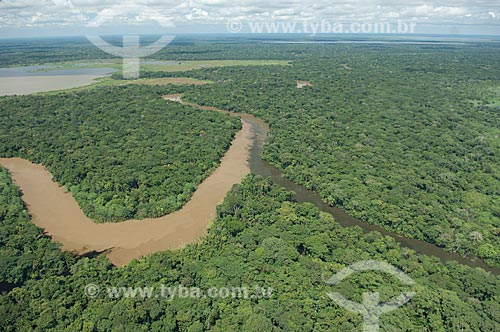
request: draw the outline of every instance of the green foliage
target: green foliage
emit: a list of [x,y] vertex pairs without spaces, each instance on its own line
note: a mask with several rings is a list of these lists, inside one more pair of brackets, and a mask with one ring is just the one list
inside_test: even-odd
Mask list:
[[[363,291],[379,291],[384,301],[407,287],[381,273],[358,273],[333,288],[324,281],[347,265],[365,259],[383,260],[405,271],[417,282],[417,295],[402,308],[382,316],[382,331],[497,331],[500,327],[498,316],[500,287],[500,279],[479,269],[473,269],[453,263],[443,264],[434,258],[421,255],[398,247],[394,240],[372,233],[364,235],[358,228],[344,228],[309,204],[300,205],[292,201],[290,193],[257,176],[249,176],[230,193],[218,210],[218,216],[203,242],[191,245],[181,251],[158,253],[122,268],[111,267],[105,259],[81,259],[73,264],[67,276],[46,275],[43,279],[30,281],[0,298],[0,329],[4,331],[240,331],[360,331],[361,318],[334,304],[325,294],[330,291],[340,292],[358,302]],[[172,287],[179,285],[207,290],[211,287],[260,286],[273,288],[272,296],[261,298],[206,298],[196,299],[176,298],[172,301],[156,297],[110,298],[103,289],[107,286],[128,287],[161,286]],[[99,284],[104,291],[95,299],[84,297],[83,289],[89,283]],[[235,221],[243,223],[236,235],[233,227],[227,228]],[[314,249],[321,243],[320,250]]]
[[[331,205],[339,206],[354,216],[407,236],[433,243],[450,251],[481,256],[490,264],[500,266],[499,228],[500,224],[500,168],[499,140],[500,116],[499,108],[471,101],[487,98],[482,92],[487,87],[500,86],[500,64],[497,46],[428,47],[420,45],[392,46],[312,45],[311,50],[315,55],[302,55],[290,66],[266,68],[252,67],[232,67],[198,70],[182,74],[219,83],[187,90],[186,98],[197,103],[256,115],[271,124],[270,138],[264,150],[264,157],[282,170],[288,178],[317,192]],[[313,86],[296,89],[298,79],[312,81]],[[143,73],[150,77],[175,76],[179,73]],[[494,246],[496,251],[488,250],[485,244]],[[342,64],[349,64],[349,70]]]
[[0,167],[0,284],[23,284],[26,280],[52,276],[58,276],[66,274],[74,260],[70,255],[60,253],[57,244],[53,243],[49,237],[45,236],[42,230],[33,225],[21,199],[18,188],[11,181],[8,172]]
[[146,86],[128,86],[94,89],[89,91],[45,96],[11,97],[2,99],[0,105],[0,155],[4,157],[19,156],[44,165],[53,175],[56,181],[65,186],[71,191],[86,215],[99,221],[119,221],[134,218],[159,217],[178,209],[189,199],[199,183],[217,167],[220,159],[228,148],[235,133],[241,125],[238,119],[214,112],[204,112],[163,100],[162,96],[169,88]]
[[[159,52],[154,54],[149,58],[168,61],[177,60],[233,60],[237,59],[254,60],[268,59],[273,60],[289,60],[291,48],[280,46],[274,46],[263,44],[250,43],[239,36],[237,38],[218,36],[218,46],[214,49],[212,37],[190,36],[177,36],[173,42]],[[84,37],[59,37],[61,38],[25,39],[4,39],[0,41],[0,52],[2,56],[0,60],[0,67],[7,67],[19,65],[34,65],[58,62],[77,61],[75,60],[90,61],[97,59],[120,59],[106,53],[92,44]],[[122,36],[108,36],[104,38],[113,45],[122,46]],[[141,36],[141,44],[147,45],[157,40],[158,36]],[[307,46],[301,48],[307,51]]]
[[[451,251],[476,254],[498,266],[500,226],[498,130],[500,123],[494,92],[500,85],[498,47],[493,44],[455,45],[278,45],[230,42],[213,46],[207,41],[181,41],[163,50],[158,59],[295,59],[293,67],[236,67],[191,71],[190,76],[217,82],[209,86],[182,89],[169,87],[117,87],[49,97],[0,98],[0,153],[4,156],[20,156],[45,163],[58,181],[67,184],[86,213],[97,218],[118,220],[133,215],[152,215],[178,207],[216,164],[239,126],[237,120],[213,113],[205,113],[159,100],[163,93],[186,91],[187,98],[201,104],[255,114],[270,123],[271,131],[264,158],[283,169],[287,177],[320,193],[329,204],[341,206],[355,216],[409,236],[433,242]],[[0,331],[360,331],[361,317],[334,304],[325,293],[334,290],[357,302],[365,291],[379,291],[385,301],[407,287],[382,274],[361,273],[332,288],[324,281],[344,267],[364,259],[383,260],[407,272],[416,282],[417,295],[405,306],[382,317],[382,331],[500,331],[500,278],[489,273],[416,253],[377,233],[363,234],[359,228],[344,228],[309,204],[297,204],[290,193],[257,176],[249,176],[241,185],[235,186],[217,210],[217,217],[204,240],[183,250],[161,252],[116,269],[104,258],[70,258],[31,224],[18,192],[4,170],[0,170],[0,260],[2,281],[20,285],[0,298]],[[109,298],[104,291],[95,300],[84,296],[83,289],[90,283],[106,286],[182,286],[200,288],[259,285],[275,289],[271,298],[245,299],[215,299]],[[41,43],[37,52],[21,52],[22,46],[3,41],[0,47],[2,65],[38,63],[56,55],[63,61],[98,56],[88,45],[74,43],[74,49]],[[314,86],[296,89],[295,80],[310,80]],[[144,73],[151,77],[174,76],[187,73]]]

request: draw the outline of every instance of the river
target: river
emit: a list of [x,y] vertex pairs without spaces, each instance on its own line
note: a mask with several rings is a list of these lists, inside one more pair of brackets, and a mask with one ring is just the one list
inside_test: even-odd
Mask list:
[[[409,238],[387,230],[378,225],[368,223],[349,215],[341,209],[330,206],[324,202],[320,195],[306,188],[287,179],[281,171],[273,165],[262,159],[263,147],[269,131],[269,127],[267,123],[251,115],[239,113],[227,112],[233,115],[242,116],[245,120],[251,124],[254,135],[254,143],[250,152],[250,158],[249,160],[251,172],[266,178],[270,177],[274,183],[282,187],[295,193],[295,199],[300,203],[308,202],[313,204],[322,211],[331,214],[338,223],[345,227],[359,226],[365,233],[376,231],[385,236],[389,236],[393,238],[402,246],[413,250],[422,254],[439,258],[442,262],[455,261],[473,268],[478,267],[498,275],[500,274],[500,269],[488,265],[483,261],[476,257],[465,257],[457,253],[449,252],[430,243],[423,241]],[[196,107],[206,110],[218,110],[213,107],[202,106],[186,101],[181,101],[180,94],[176,99],[186,105]]]
[[402,246],[423,254],[436,257],[443,261],[455,261],[474,268],[478,267],[496,274],[500,274],[500,269],[489,266],[478,258],[462,256],[456,253],[452,253],[426,242],[405,237],[348,215],[343,210],[330,206],[324,202],[318,194],[287,179],[279,169],[262,159],[262,152],[269,130],[268,123],[249,114],[230,112],[212,107],[202,106],[183,100],[181,94],[174,94],[163,98],[205,111],[217,111],[240,117],[244,127],[236,136],[229,150],[222,159],[219,167],[198,187],[190,201],[180,210],[161,218],[140,220],[131,220],[120,223],[97,224],[85,216],[72,196],[52,181],[51,174],[40,165],[36,165],[18,158],[0,159],[0,164],[9,169],[15,182],[21,189],[34,223],[43,228],[57,241],[63,243],[63,249],[83,254],[91,252],[105,253],[115,265],[124,265],[134,259],[151,253],[168,249],[180,248],[203,237],[209,224],[215,217],[216,206],[221,202],[233,185],[241,181],[249,172],[270,178],[278,185],[295,193],[296,200],[301,203],[306,202],[312,203],[322,211],[331,214],[338,223],[345,227],[359,226],[365,233],[376,231],[383,235],[392,237]]

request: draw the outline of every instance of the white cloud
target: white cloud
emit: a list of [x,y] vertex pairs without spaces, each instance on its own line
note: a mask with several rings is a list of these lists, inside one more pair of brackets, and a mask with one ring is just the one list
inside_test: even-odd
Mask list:
[[74,7],[74,6],[70,0],[52,0],[56,6],[61,7],[75,8]]
[[[461,24],[499,24],[500,8],[500,1],[494,0],[433,0],[429,1],[407,0],[317,0],[313,2],[309,0],[188,0],[183,1],[163,0],[127,0],[123,1],[111,0],[3,0],[0,4],[0,27],[53,26],[84,26],[100,12],[115,5],[124,6],[130,5],[139,6],[146,6],[160,13],[174,22],[195,24],[218,23],[233,19],[246,21],[263,20],[294,21],[326,19],[330,21],[367,21],[374,22],[399,19],[436,24],[448,23]],[[133,20],[142,22],[147,18],[135,15]]]

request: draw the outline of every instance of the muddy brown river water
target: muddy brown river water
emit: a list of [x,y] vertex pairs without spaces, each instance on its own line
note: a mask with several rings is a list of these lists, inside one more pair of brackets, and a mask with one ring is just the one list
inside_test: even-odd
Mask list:
[[160,218],[140,220],[131,220],[120,223],[97,224],[85,216],[71,194],[52,181],[51,174],[41,166],[19,158],[0,159],[0,164],[9,169],[15,182],[22,190],[24,200],[35,224],[41,227],[58,242],[62,243],[62,249],[82,254],[93,252],[104,252],[114,264],[120,266],[145,255],[163,250],[181,248],[188,244],[199,240],[204,236],[211,221],[215,218],[217,205],[221,203],[229,190],[251,172],[266,177],[270,177],[277,184],[294,192],[297,202],[310,202],[323,211],[329,213],[344,227],[359,226],[365,233],[375,231],[393,238],[403,246],[422,254],[436,257],[444,262],[452,260],[471,267],[478,267],[496,274],[500,274],[500,269],[489,266],[476,257],[464,257],[458,254],[449,252],[429,243],[405,237],[388,231],[377,225],[369,224],[325,203],[318,194],[287,179],[279,169],[262,159],[262,149],[270,129],[267,123],[249,114],[229,112],[212,107],[202,106],[182,100],[182,94],[164,96],[166,100],[174,101],[206,111],[217,111],[240,117],[243,125],[242,131],[238,132],[230,148],[222,159],[220,165],[197,189],[190,200],[181,210]]
[[243,127],[236,135],[231,146],[222,159],[218,168],[200,184],[190,200],[182,209],[161,218],[138,220],[131,220],[119,223],[96,223],[84,215],[72,194],[52,181],[52,176],[44,167],[19,158],[0,159],[0,164],[9,170],[15,183],[20,187],[25,202],[35,224],[43,229],[57,242],[62,243],[62,249],[82,255],[93,252],[105,253],[114,265],[120,266],[125,265],[135,258],[163,250],[181,248],[188,244],[199,240],[205,235],[209,224],[216,217],[216,208],[223,200],[229,190],[243,179],[250,171],[248,160],[252,143],[252,135],[251,124],[242,119]]

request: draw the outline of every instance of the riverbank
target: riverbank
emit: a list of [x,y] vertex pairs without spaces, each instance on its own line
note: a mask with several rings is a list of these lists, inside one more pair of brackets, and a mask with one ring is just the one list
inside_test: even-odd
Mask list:
[[[455,261],[474,268],[478,267],[498,275],[500,270],[487,264],[475,257],[464,257],[456,253],[452,253],[427,242],[405,237],[348,215],[343,210],[330,206],[324,202],[318,194],[287,179],[280,170],[262,159],[262,149],[269,130],[268,124],[250,114],[230,112],[209,106],[198,105],[184,100],[181,94],[164,95],[164,99],[200,109],[204,111],[217,111],[240,117],[244,127],[236,136],[231,147],[215,172],[200,185],[190,201],[181,210],[161,218],[136,221],[132,220],[117,224],[96,224],[84,216],[81,210],[72,196],[52,182],[50,173],[41,166],[32,164],[22,159],[0,159],[0,163],[10,170],[14,180],[22,190],[34,223],[43,228],[57,241],[63,243],[63,249],[82,254],[92,252],[105,253],[115,265],[123,265],[136,258],[158,251],[180,248],[203,237],[211,220],[215,217],[216,206],[221,202],[233,185],[240,182],[248,172],[271,178],[276,184],[294,192],[297,202],[310,202],[322,211],[330,214],[344,227],[358,226],[366,233],[376,231],[385,236],[390,236],[402,246],[422,254],[439,258],[442,262]],[[63,215],[70,217],[68,222]]]
[[179,249],[190,243],[197,241],[205,235],[209,224],[216,217],[216,208],[223,200],[229,190],[243,179],[250,171],[248,160],[253,139],[252,125],[243,119],[243,127],[236,135],[229,149],[222,159],[219,167],[207,178],[199,186],[188,203],[180,210],[160,218],[127,221],[120,223],[97,224],[85,216],[72,195],[63,187],[52,181],[52,176],[44,167],[19,158],[0,159],[0,164],[9,170],[14,181],[22,191],[24,200],[31,215],[33,223],[42,228],[57,242],[62,243],[62,250],[69,251],[79,255],[84,255],[95,252],[105,254],[116,266],[122,266],[137,258],[156,252],[169,249]]
[[295,199],[300,203],[308,202],[313,204],[322,211],[331,214],[336,221],[344,227],[358,227],[362,229],[364,233],[377,232],[392,238],[403,247],[413,250],[418,253],[438,258],[443,262],[454,261],[473,268],[480,268],[500,276],[500,269],[490,266],[477,257],[466,257],[456,253],[449,252],[431,243],[406,237],[402,235],[389,231],[378,225],[368,223],[360,219],[351,216],[341,209],[330,206],[324,202],[320,195],[286,178],[282,172],[275,166],[262,159],[263,151],[263,147],[269,131],[269,125],[262,120],[250,114],[229,112],[218,109],[215,107],[198,105],[183,99],[181,94],[167,96],[169,100],[175,101],[204,110],[212,110],[224,112],[241,117],[252,124],[252,129],[254,133],[254,141],[250,157],[250,164],[251,172],[266,178],[271,178],[274,183],[282,187],[295,193]]

